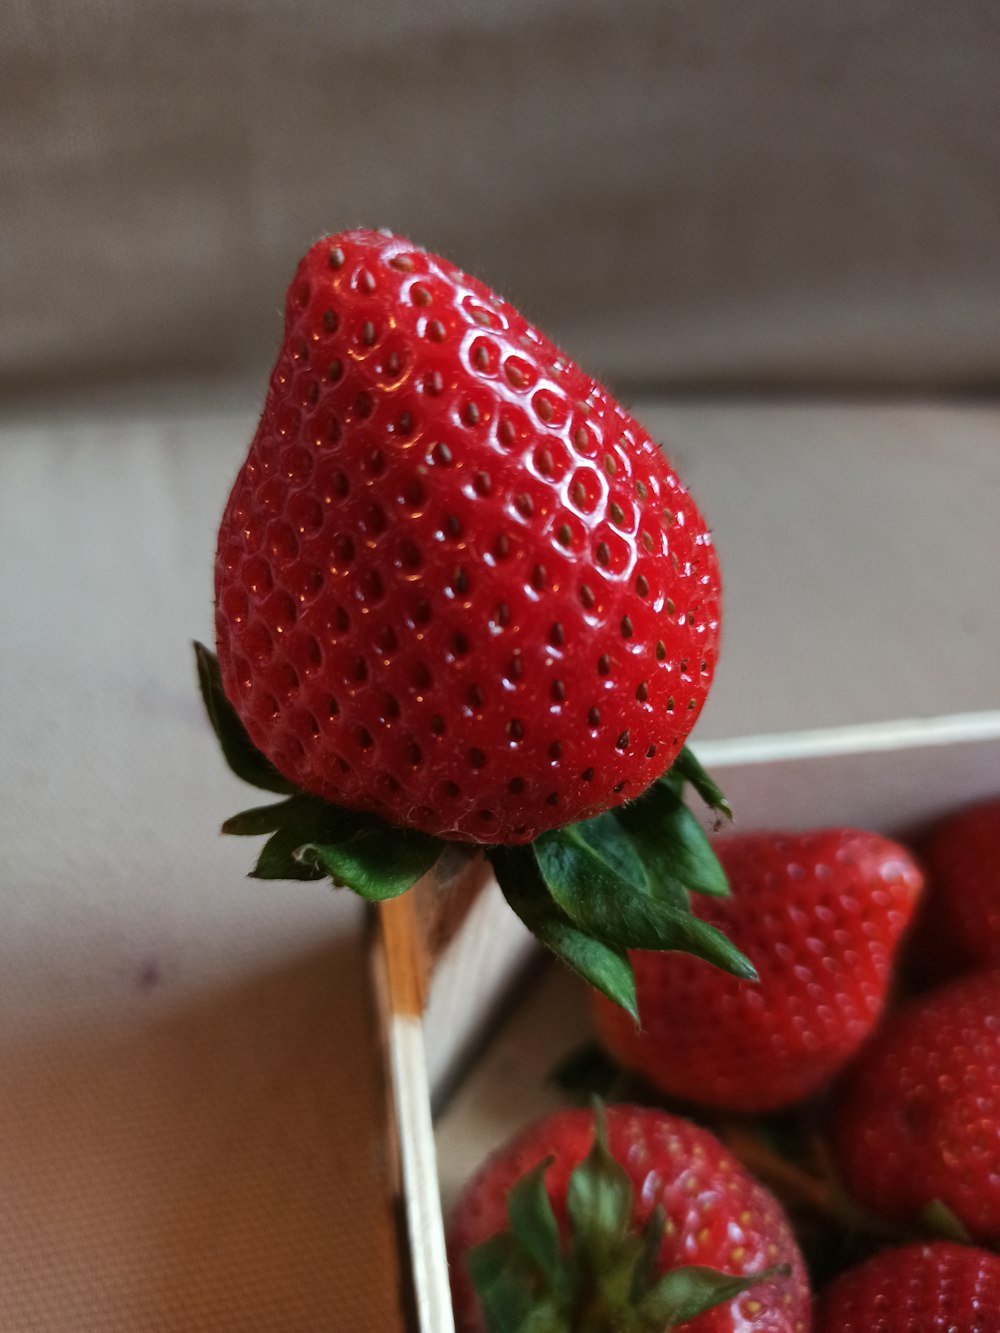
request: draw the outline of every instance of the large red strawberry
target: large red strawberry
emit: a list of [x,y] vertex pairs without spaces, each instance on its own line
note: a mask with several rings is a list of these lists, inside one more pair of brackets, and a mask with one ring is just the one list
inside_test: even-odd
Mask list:
[[1000,1333],[1000,1257],[988,1251],[944,1241],[888,1249],[840,1275],[821,1295],[815,1306],[814,1333]]
[[522,843],[543,830],[592,816],[641,792],[672,763],[701,709],[714,671],[719,621],[719,578],[711,540],[697,508],[649,435],[505,301],[449,263],[387,233],[355,230],[317,242],[301,262],[287,296],[284,337],[257,433],[234,486],[220,527],[216,571],[217,641],[223,684],[256,746],[296,786],[343,805],[379,812],[397,824],[484,843]]
[[625,1105],[608,1108],[606,1139],[592,1112],[567,1109],[532,1123],[489,1159],[467,1185],[450,1222],[448,1237],[458,1333],[544,1329],[551,1333],[661,1333],[680,1324],[691,1333],[805,1333],[809,1326],[809,1291],[801,1256],[779,1204],[708,1131],[658,1110]]
[[939,980],[990,965],[1000,965],[1000,798],[970,807],[941,821],[930,833],[920,850],[928,875],[928,894],[915,934],[915,950],[922,974]]
[[619,1061],[638,1071],[668,1094],[713,1107],[756,1112],[785,1106],[814,1092],[841,1068],[870,1033],[882,1013],[896,950],[919,896],[923,876],[904,847],[876,835],[846,828],[797,833],[753,833],[721,839],[715,847],[732,889],[732,898],[699,901],[698,915],[721,929],[758,969],[759,986],[735,979],[693,957],[651,953],[633,955],[641,1028],[595,994],[596,1022],[604,1045]]
[[931,1204],[943,1203],[975,1239],[990,1244],[1000,1243],[1000,971],[994,970],[959,979],[910,1003],[882,1028],[843,1080],[831,1126],[830,1143],[844,1185],[859,1202],[880,1215],[907,1224],[916,1223]]
[[[642,427],[505,301],[449,263],[390,233],[358,230],[320,240],[302,259],[287,295],[284,336],[257,431],[233,487],[219,530],[215,576],[218,661],[200,649],[201,685],[230,762],[242,776],[291,800],[229,821],[228,832],[272,835],[255,873],[310,878],[327,874],[374,899],[401,892],[433,863],[445,838],[487,845],[511,904],[548,945],[627,1007],[635,1008],[626,946],[693,948],[748,975],[745,961],[689,913],[686,892],[718,878],[703,838],[694,857],[680,790],[686,778],[715,806],[722,797],[682,744],[702,708],[714,672],[719,629],[719,572],[709,531],[679,478]],[[664,836],[654,855],[640,856],[612,812],[645,793],[639,805]],[[684,848],[682,863],[669,868],[663,847]]]

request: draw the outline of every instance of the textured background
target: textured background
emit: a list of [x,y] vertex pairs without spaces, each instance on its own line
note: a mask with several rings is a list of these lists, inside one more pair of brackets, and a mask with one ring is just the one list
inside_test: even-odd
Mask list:
[[278,332],[275,315],[296,257],[319,234],[357,223],[399,229],[492,282],[600,374],[621,384],[994,385],[1000,382],[1000,172],[998,164],[1000,9],[992,0],[843,0],[835,5],[799,0],[508,0],[495,4],[440,0],[177,0],[161,5],[84,0],[6,0],[0,44],[0,292],[0,384],[10,389],[145,374],[262,373]]

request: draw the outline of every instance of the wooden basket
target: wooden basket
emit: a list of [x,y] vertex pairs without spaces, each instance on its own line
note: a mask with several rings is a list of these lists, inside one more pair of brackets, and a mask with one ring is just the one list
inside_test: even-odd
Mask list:
[[[434,1109],[449,1096],[449,1116],[461,1111],[462,1086],[468,1072],[487,1052],[498,1015],[541,951],[505,905],[484,861],[458,855],[450,865],[429,874],[409,893],[380,907],[373,962],[394,1106],[401,1197],[405,1212],[409,1270],[412,1276],[414,1326],[421,1333],[452,1333],[453,1329],[434,1128]],[[848,825],[904,836],[947,811],[1000,792],[1000,711],[718,741],[694,747],[700,759],[721,784],[736,811],[738,829]],[[521,1121],[535,1110],[521,1102],[516,1109]],[[484,1134],[480,1156],[498,1145]],[[546,1040],[528,1026],[526,1041]]]

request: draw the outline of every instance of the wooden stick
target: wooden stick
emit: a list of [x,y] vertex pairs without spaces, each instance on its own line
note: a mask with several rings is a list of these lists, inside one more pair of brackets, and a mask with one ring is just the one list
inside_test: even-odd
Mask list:
[[379,913],[388,997],[387,1034],[415,1299],[420,1333],[455,1333],[450,1291],[423,1034],[422,1017],[428,978],[428,964],[417,909],[418,885],[408,893],[380,905]]

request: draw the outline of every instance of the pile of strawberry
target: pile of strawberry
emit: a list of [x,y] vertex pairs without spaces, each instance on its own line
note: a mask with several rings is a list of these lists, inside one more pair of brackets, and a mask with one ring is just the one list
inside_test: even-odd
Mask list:
[[[498,1291],[515,1277],[561,1311],[552,1329],[689,1327],[703,1333],[737,1330],[837,1333],[1000,1333],[1000,1040],[1000,800],[946,818],[915,851],[857,829],[733,835],[717,843],[733,896],[702,901],[695,910],[727,933],[756,966],[758,982],[739,981],[694,958],[659,952],[635,955],[640,1026],[598,994],[592,998],[597,1032],[612,1062],[577,1055],[564,1071],[563,1086],[612,1094],[607,1143],[598,1123],[599,1152],[609,1146],[631,1186],[629,1222],[613,1229],[631,1255],[658,1205],[668,1223],[651,1270],[654,1290],[684,1274],[685,1314],[643,1321],[645,1293],[603,1323],[620,1258],[588,1266],[583,1296],[572,1259],[579,1247],[566,1179],[585,1164],[595,1117],[584,1111],[563,1112],[529,1127],[485,1164],[461,1197],[450,1231],[459,1326],[470,1333],[509,1327],[491,1315]],[[561,1240],[561,1307],[519,1218],[511,1184],[532,1169],[546,1183]],[[710,1266],[711,1280],[691,1275],[690,1264]],[[592,1324],[580,1309],[605,1310]]]
[[[936,886],[916,937],[923,977],[980,969],[895,1010],[899,948],[922,891],[923,871],[904,847],[856,830],[709,839],[684,801],[691,787],[720,823],[730,810],[685,743],[711,686],[719,646],[721,585],[710,531],[679,477],[640,424],[508,303],[448,262],[388,233],[357,230],[322,239],[303,257],[287,295],[283,339],[258,427],[221,519],[215,571],[216,653],[196,647],[201,691],[226,758],[237,776],[281,798],[228,819],[225,832],[268,838],[252,872],[260,878],[328,879],[376,903],[409,890],[456,842],[488,857],[509,906],[553,953],[593,986],[602,1043],[662,1104],[566,1113],[529,1129],[482,1170],[460,1206],[451,1233],[459,1327],[513,1333],[651,1333],[681,1325],[706,1333],[806,1333],[812,1317],[805,1261],[834,1248],[829,1225],[908,1244],[837,1278],[814,1316],[823,1331],[1000,1333],[997,1262],[984,1248],[1000,1241],[1000,921],[996,806],[940,831],[923,853]],[[785,1198],[790,1218],[747,1163]]]

